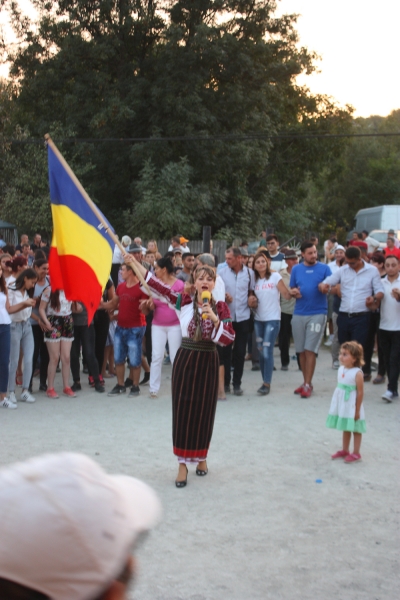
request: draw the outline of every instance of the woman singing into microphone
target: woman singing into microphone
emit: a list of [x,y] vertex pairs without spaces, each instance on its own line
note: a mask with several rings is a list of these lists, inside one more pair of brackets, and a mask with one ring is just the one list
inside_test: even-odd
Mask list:
[[[125,257],[126,262],[142,273],[154,295],[167,301],[171,308],[176,310],[182,330],[182,343],[175,357],[172,374],[173,440],[173,452],[178,458],[179,466],[178,475],[175,484],[179,489],[187,485],[187,464],[196,463],[196,475],[205,476],[208,472],[206,459],[212,435],[218,394],[218,380],[219,362],[215,344],[223,346],[231,344],[235,339],[229,309],[224,301],[215,303],[212,297],[216,276],[214,270],[208,266],[200,265],[193,274],[195,293],[193,299],[186,293],[178,293],[146,271],[144,267],[130,255]],[[150,308],[152,304],[151,299],[145,302]]]

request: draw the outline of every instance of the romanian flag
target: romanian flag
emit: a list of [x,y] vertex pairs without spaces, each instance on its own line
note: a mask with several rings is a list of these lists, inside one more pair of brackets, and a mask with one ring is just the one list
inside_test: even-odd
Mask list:
[[[88,323],[90,324],[101,299],[102,292],[110,275],[114,243],[106,228],[112,229],[108,222],[92,202],[71,170],[52,142],[48,140],[48,162],[51,206],[53,222],[53,235],[49,258],[49,265],[52,290],[63,289],[68,300],[82,302],[88,311]],[[99,212],[97,217],[91,206]]]

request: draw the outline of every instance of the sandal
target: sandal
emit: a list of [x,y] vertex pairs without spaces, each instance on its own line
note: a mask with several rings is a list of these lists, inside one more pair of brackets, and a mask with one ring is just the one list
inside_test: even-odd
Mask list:
[[186,468],[186,479],[181,481],[175,481],[175,484],[177,488],[182,488],[186,486],[187,484],[188,469],[186,465],[185,464]]
[[202,470],[197,467],[196,470],[196,474],[197,476],[201,476],[202,477],[207,475],[208,473],[208,467],[206,470]]
[[384,383],[385,379],[385,376],[382,376],[378,375],[377,378],[376,376],[372,382],[374,384],[380,384]]
[[361,460],[361,456],[360,454],[352,453],[353,454],[349,454],[345,459],[344,462],[348,464],[351,463]]
[[332,461],[333,460],[340,458],[346,458],[349,454],[349,452],[348,451],[340,450],[331,456]]

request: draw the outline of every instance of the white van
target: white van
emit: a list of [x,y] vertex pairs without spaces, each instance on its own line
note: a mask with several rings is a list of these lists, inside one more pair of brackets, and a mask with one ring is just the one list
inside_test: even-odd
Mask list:
[[354,230],[358,232],[365,230],[369,232],[375,230],[388,231],[389,229],[400,230],[400,205],[384,205],[375,207],[362,209],[357,212],[355,219],[355,223]]

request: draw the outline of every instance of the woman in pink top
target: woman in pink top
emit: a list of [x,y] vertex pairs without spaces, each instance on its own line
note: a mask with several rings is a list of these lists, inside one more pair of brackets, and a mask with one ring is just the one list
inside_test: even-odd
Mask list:
[[[152,359],[150,373],[150,396],[154,398],[157,397],[160,387],[162,366],[165,348],[167,341],[169,346],[169,354],[172,365],[176,354],[181,344],[182,336],[180,323],[175,311],[167,303],[153,297],[152,302],[154,305],[154,312],[152,324]],[[157,259],[155,266],[155,276],[178,293],[184,291],[184,282],[177,279],[174,275],[174,268],[170,257],[166,257]]]

